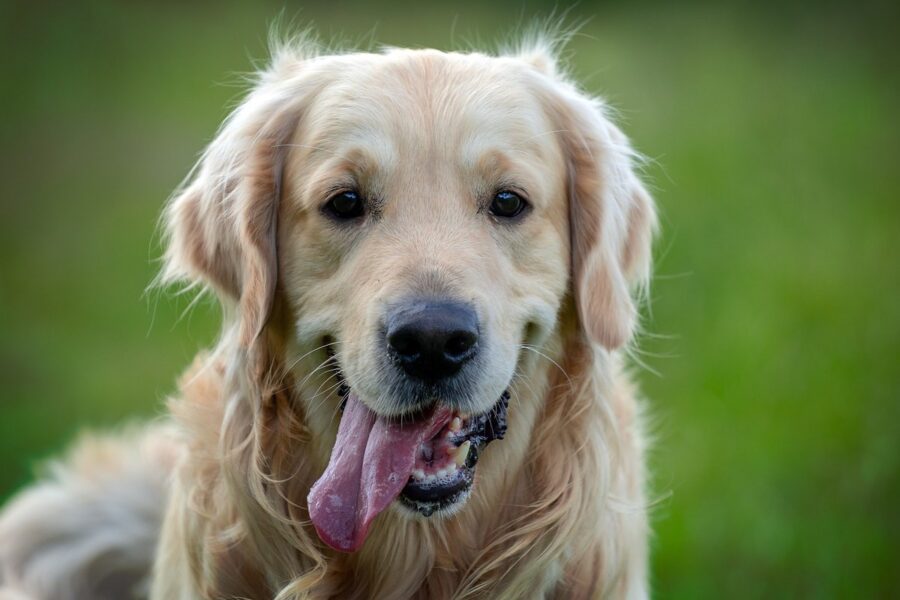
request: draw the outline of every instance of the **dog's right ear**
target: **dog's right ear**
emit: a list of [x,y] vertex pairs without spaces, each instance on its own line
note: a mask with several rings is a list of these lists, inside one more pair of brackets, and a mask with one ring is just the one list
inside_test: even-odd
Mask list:
[[227,119],[196,165],[184,188],[173,197],[164,214],[167,242],[162,279],[166,283],[180,281],[212,288],[225,304],[237,304],[242,343],[251,344],[265,326],[272,306],[277,278],[277,219],[285,146],[296,129],[305,107],[318,84],[301,57],[284,51],[259,78],[256,86]]

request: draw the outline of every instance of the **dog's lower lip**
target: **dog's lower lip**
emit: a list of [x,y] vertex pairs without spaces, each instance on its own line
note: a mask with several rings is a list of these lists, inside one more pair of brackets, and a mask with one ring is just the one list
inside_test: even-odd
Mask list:
[[474,474],[474,469],[464,467],[459,469],[450,477],[431,483],[422,482],[411,478],[401,493],[407,499],[417,503],[432,503],[439,504],[452,496],[464,491],[471,486]]

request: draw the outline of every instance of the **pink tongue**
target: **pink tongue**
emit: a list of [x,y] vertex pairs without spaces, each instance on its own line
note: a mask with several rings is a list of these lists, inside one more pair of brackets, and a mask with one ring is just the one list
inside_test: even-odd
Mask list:
[[307,498],[310,517],[321,539],[330,546],[340,551],[351,552],[357,550],[364,542],[372,520],[398,496],[408,480],[414,465],[418,448],[426,440],[433,438],[449,421],[452,415],[450,409],[442,408],[436,410],[427,418],[401,426],[378,416],[352,393],[348,397],[328,466],[323,474],[313,486]]

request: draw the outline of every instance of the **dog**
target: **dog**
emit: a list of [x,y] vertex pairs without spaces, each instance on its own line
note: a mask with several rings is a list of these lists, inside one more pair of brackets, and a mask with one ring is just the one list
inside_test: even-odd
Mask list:
[[601,100],[581,91],[563,71],[552,43],[538,39],[509,52],[492,54],[390,48],[375,52],[324,53],[306,39],[279,47],[163,212],[167,242],[161,279],[213,291],[224,307],[220,338],[184,374],[167,418],[139,429],[85,439],[39,483],[14,498],[0,519],[0,597],[41,599],[354,598],[646,598],[648,547],[641,403],[624,362],[638,324],[638,304],[648,281],[656,220],[654,203],[637,175],[639,158]]

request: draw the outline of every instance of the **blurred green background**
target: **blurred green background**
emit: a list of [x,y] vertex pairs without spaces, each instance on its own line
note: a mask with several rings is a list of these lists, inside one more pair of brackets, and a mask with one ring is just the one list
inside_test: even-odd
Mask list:
[[[900,300],[897,241],[900,228],[900,48],[897,11],[888,3],[719,4],[585,1],[568,12],[570,22],[591,18],[570,44],[574,74],[620,109],[624,128],[653,161],[646,171],[663,214],[651,308],[637,372],[650,401],[656,448],[651,458],[655,489],[653,584],[661,598],[890,597],[900,589]],[[189,298],[143,292],[157,270],[156,220],[162,205],[240,94],[239,75],[265,54],[266,27],[280,12],[299,23],[313,22],[326,39],[448,48],[495,41],[554,9],[554,4],[428,4],[378,6],[334,0],[325,6],[279,4],[97,2],[0,4],[0,379],[0,500],[28,482],[35,464],[61,450],[79,430],[162,413],[162,401],[196,350],[214,339],[217,309],[207,302],[186,313]]]

